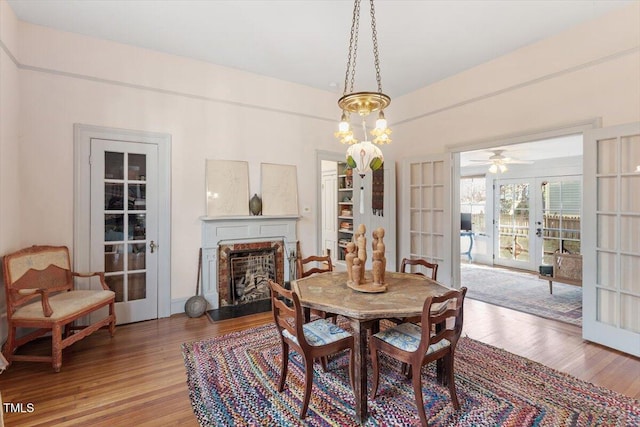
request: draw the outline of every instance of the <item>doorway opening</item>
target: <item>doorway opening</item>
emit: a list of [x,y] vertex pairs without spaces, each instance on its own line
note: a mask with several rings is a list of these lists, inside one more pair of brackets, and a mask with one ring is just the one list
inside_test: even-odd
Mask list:
[[553,267],[555,255],[564,253],[581,254],[582,154],[582,133],[460,153],[460,269],[461,284],[469,288],[469,297],[509,308],[579,324],[581,320],[582,298],[581,287],[554,282],[552,295],[546,275]]

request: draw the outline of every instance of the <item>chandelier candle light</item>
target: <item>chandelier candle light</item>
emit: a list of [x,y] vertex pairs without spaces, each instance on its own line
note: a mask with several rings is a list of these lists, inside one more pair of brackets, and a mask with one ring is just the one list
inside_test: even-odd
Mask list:
[[[345,75],[343,96],[338,100],[338,105],[342,111],[341,119],[338,132],[334,135],[344,144],[350,144],[346,154],[346,158],[349,168],[354,169],[363,179],[367,172],[376,170],[383,166],[384,158],[382,152],[375,144],[391,143],[390,135],[391,131],[387,126],[387,122],[384,115],[384,110],[391,102],[390,97],[382,92],[382,87],[380,71],[375,17],[374,0],[370,0],[370,11],[374,61],[377,84],[377,92],[354,92],[354,86],[358,39],[361,0],[355,0],[354,4],[349,46],[347,66]],[[364,137],[364,141],[358,141],[354,136],[349,120],[351,113],[357,113],[362,119],[362,126]],[[369,141],[366,126],[366,117],[375,111],[379,112],[375,127],[370,133],[375,137],[373,141]],[[364,186],[360,187],[360,213],[364,214]]]

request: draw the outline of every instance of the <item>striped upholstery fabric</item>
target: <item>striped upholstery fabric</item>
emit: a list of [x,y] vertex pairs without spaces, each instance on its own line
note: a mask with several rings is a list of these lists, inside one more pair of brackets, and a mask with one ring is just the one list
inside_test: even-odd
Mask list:
[[[315,346],[325,345],[350,336],[350,334],[338,326],[325,319],[319,319],[303,325],[303,330],[305,338],[310,345]],[[297,337],[294,336],[285,329],[281,332],[285,337],[297,343],[298,343]]]
[[[404,323],[397,326],[380,332],[374,335],[376,337],[400,349],[408,352],[412,352],[416,351],[420,343],[421,337],[421,326],[411,323]],[[450,341],[443,339],[440,341],[430,346],[425,354],[430,354],[443,348],[450,346]]]

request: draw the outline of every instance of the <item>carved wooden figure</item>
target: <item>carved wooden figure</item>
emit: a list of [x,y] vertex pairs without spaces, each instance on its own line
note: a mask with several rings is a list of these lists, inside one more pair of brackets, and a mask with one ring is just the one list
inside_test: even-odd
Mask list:
[[362,274],[364,269],[361,267],[359,258],[354,258],[353,262],[352,271],[353,281],[356,286],[360,286],[359,285],[364,282],[361,280]]
[[372,264],[373,274],[373,279],[374,285],[381,286],[383,283],[383,272],[382,253],[377,250],[373,252],[372,258],[373,260]]
[[356,250],[356,244],[353,242],[349,242],[346,247],[346,251],[347,253],[345,257],[346,264],[348,276],[348,281],[353,283],[354,277],[353,279],[352,269],[354,261],[357,257]]

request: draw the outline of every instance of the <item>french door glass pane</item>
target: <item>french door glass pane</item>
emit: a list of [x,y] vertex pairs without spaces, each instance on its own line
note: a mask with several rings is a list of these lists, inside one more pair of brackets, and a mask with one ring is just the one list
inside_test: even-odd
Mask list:
[[622,166],[621,173],[631,173],[638,172],[638,168],[640,168],[640,135],[621,137],[621,154]]
[[105,152],[105,174],[104,179],[124,179],[124,154],[119,152]]
[[500,184],[500,191],[499,241],[500,243],[499,257],[503,259],[509,259],[523,261],[530,261],[529,246],[529,209],[530,205],[529,194],[529,184],[525,183],[520,184]]
[[[147,173],[146,155],[105,151],[104,155],[105,169],[104,184],[105,196],[104,214],[105,234],[104,254],[106,281],[109,287],[116,292],[116,303],[146,298],[146,177]],[[126,177],[123,171],[127,171]]]

